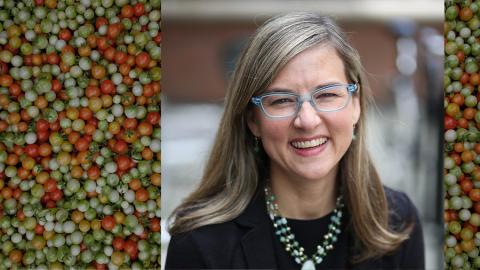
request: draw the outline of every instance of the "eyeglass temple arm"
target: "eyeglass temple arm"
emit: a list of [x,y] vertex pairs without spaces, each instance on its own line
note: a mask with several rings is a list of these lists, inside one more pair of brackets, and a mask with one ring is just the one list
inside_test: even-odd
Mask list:
[[259,97],[252,97],[251,100],[251,102],[255,104],[256,105],[260,105],[261,101],[261,98]]
[[354,83],[356,84],[348,84],[347,89],[350,93],[355,93],[358,89],[358,84]]

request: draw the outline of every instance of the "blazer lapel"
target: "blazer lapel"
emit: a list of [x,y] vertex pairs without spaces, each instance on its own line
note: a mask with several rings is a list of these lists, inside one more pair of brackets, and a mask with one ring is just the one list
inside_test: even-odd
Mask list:
[[263,194],[262,189],[258,189],[260,190],[255,194],[251,204],[247,208],[245,212],[235,219],[237,223],[248,228],[247,232],[244,235],[241,240],[242,249],[245,257],[248,268],[277,268],[273,244],[271,228],[272,225],[267,213],[265,201]]

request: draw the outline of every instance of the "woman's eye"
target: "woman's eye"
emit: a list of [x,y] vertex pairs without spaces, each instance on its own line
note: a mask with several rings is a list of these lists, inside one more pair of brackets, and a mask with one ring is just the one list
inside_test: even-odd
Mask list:
[[270,100],[272,101],[268,103],[271,105],[285,105],[293,103],[295,103],[295,99],[291,98],[287,98],[283,97],[284,98],[277,98]]
[[319,93],[316,97],[317,99],[328,98],[332,97],[336,97],[339,96],[335,93],[331,93],[327,92],[328,93]]

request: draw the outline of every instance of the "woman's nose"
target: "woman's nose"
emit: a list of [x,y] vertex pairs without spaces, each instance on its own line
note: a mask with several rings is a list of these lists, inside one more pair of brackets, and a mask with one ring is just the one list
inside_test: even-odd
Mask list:
[[305,101],[300,104],[300,106],[299,111],[295,117],[294,122],[294,126],[298,128],[306,129],[310,129],[316,127],[317,125],[321,123],[321,118],[318,111],[314,108],[311,102]]

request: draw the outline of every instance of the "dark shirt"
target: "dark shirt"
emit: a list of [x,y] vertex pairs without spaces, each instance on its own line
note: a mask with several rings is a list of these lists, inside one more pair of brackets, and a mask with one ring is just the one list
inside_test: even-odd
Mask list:
[[[169,244],[165,269],[269,269],[288,268],[301,269],[300,265],[292,265],[283,247],[274,239],[272,223],[267,213],[263,192],[257,192],[249,206],[238,217],[224,223],[207,225],[188,232],[177,234],[172,237]],[[424,269],[424,248],[423,235],[417,211],[415,207],[405,194],[385,187],[385,191],[388,202],[391,225],[392,229],[401,227],[405,222],[413,222],[414,226],[409,238],[393,253],[377,258],[369,259],[353,265],[346,260],[354,255],[351,229],[344,230],[347,241],[340,239],[335,248],[327,255],[328,259],[320,265],[328,263],[332,268],[361,269]],[[308,239],[312,230],[308,228],[306,236],[299,235],[300,240],[308,244]],[[309,224],[304,226],[315,226],[319,224]]]
[[[295,236],[295,238],[305,250],[305,254],[310,258],[313,253],[317,251],[317,246],[323,242],[324,236],[328,231],[328,226],[331,222],[330,218],[334,214],[332,213],[320,218],[312,220],[304,220],[288,219],[288,224]],[[342,220],[342,230],[337,241],[333,245],[333,249],[329,251],[320,264],[316,265],[316,269],[347,269],[348,242],[345,215]],[[297,264],[294,259],[285,249],[285,247],[275,235],[273,235],[272,240],[274,244],[277,265],[279,269],[292,269],[301,268],[301,265]]]

